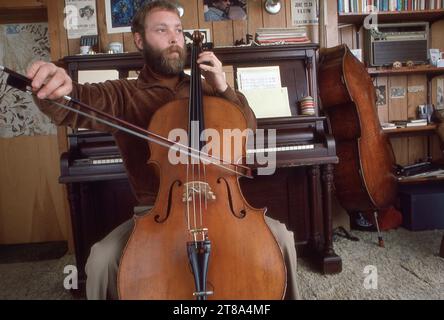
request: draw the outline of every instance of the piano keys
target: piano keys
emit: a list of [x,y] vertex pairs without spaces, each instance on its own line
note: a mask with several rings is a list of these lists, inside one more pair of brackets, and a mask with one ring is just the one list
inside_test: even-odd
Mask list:
[[263,129],[266,133],[268,129],[276,129],[276,145],[270,148],[266,146],[262,146],[252,149],[246,149],[247,157],[262,153],[275,152],[275,166],[279,168],[288,167],[307,166],[315,164],[337,163],[338,159],[336,155],[334,140],[331,135],[325,134],[324,127],[326,121],[326,117],[283,117],[279,118],[258,119],[258,129]]

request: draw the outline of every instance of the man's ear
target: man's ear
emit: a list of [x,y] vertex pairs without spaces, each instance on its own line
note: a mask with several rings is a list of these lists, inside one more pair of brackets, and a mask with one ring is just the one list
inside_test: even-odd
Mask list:
[[137,32],[135,32],[133,36],[134,38],[134,42],[139,51],[142,51],[143,49],[143,38],[141,34]]

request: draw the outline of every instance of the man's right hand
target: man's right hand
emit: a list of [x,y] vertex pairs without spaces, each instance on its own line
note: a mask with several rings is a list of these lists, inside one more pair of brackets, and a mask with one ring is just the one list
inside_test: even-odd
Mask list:
[[32,89],[34,93],[37,93],[37,97],[41,99],[47,98],[52,100],[56,100],[66,95],[69,95],[72,91],[72,81],[71,79],[63,68],[58,67],[52,63],[41,61],[37,61],[30,66],[27,71],[27,77],[32,80]]

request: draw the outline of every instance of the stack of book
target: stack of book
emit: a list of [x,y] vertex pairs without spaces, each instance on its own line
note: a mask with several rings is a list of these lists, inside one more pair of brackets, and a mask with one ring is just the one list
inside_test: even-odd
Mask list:
[[427,119],[411,119],[413,120],[409,120],[406,124],[406,127],[410,127],[423,126],[427,126],[428,122]]
[[311,42],[307,36],[306,28],[292,28],[288,29],[282,28],[259,28],[256,32],[256,42],[259,44],[284,44],[307,43]]
[[427,126],[428,124],[427,119],[411,119],[407,120],[395,120],[388,123],[382,123],[381,125],[382,129],[387,130],[389,130],[399,128],[413,127],[422,126]]

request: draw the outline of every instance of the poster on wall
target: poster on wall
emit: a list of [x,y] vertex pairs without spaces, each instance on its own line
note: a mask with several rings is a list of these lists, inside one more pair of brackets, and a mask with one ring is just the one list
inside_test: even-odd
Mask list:
[[382,86],[377,86],[375,87],[376,93],[377,103],[376,101],[377,106],[382,106],[387,104],[386,101],[386,86],[384,85],[380,85]]
[[116,33],[131,32],[131,23],[134,16],[137,11],[141,7],[146,3],[152,2],[154,0],[105,0],[105,10],[107,30],[108,33]]
[[[0,138],[11,138],[19,136],[50,135],[54,135],[57,133],[56,126],[52,124],[49,118],[41,112],[35,104],[33,98],[28,94],[11,87],[6,84],[7,78],[7,74],[0,71]],[[50,61],[48,30],[48,23],[36,23],[34,24],[10,24],[0,25],[0,64],[20,73],[25,74],[28,67],[36,60]]]
[[317,25],[319,22],[319,0],[291,0],[291,8],[292,22],[293,26],[312,25]]
[[95,0],[65,0],[65,6],[64,10],[65,16],[64,25],[67,31],[68,39],[77,39],[82,36],[91,35],[98,35],[97,22],[97,15],[96,4]]

